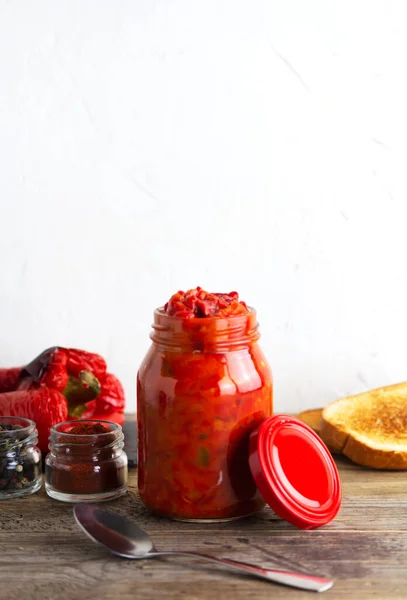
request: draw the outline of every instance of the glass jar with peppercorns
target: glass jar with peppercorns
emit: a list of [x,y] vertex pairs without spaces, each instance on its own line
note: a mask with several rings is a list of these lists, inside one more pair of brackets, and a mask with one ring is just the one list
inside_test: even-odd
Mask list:
[[42,472],[41,453],[37,445],[38,437],[36,425],[33,421],[21,417],[5,416],[0,418],[0,499],[6,499],[14,497],[24,497],[36,492],[41,488],[42,480]]

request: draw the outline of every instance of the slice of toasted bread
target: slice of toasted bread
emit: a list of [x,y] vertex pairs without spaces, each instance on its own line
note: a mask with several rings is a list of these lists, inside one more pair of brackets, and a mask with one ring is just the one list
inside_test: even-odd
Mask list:
[[364,393],[338,400],[328,405],[322,412],[320,433],[321,437],[330,448],[345,455],[354,462],[367,467],[394,470],[407,470],[407,382],[376,389]]
[[308,425],[312,429],[319,434],[320,430],[320,424],[322,412],[322,408],[317,409],[312,409],[304,411],[298,414],[297,417]]

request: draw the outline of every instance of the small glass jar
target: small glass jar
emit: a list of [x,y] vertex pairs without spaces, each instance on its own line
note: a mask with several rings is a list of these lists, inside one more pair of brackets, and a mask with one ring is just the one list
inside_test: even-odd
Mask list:
[[42,484],[42,473],[41,452],[37,446],[38,436],[36,425],[33,421],[21,417],[5,416],[0,418],[0,499],[7,499],[15,497],[25,497],[39,490]]
[[251,432],[272,414],[272,378],[270,369],[257,342],[260,337],[255,310],[251,309],[247,314],[227,317],[185,318],[171,316],[158,308],[154,314],[152,345],[140,367],[137,380],[138,414],[138,481],[140,496],[145,506],[155,513],[184,521],[216,521],[240,518],[261,510],[265,503],[257,488],[249,467],[249,439]]
[[[124,451],[124,438],[121,426],[112,422],[100,420],[78,420],[61,423],[51,427],[49,451],[45,463],[45,486],[47,494],[54,499],[67,502],[94,502],[111,500],[119,497],[127,492],[127,456]],[[101,424],[106,431],[101,433],[70,433],[80,426],[89,427]]]

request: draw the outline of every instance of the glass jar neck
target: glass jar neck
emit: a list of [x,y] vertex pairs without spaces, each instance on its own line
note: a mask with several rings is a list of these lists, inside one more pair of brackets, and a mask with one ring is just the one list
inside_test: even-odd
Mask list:
[[212,317],[206,318],[188,318],[184,319],[168,315],[161,309],[157,309],[154,313],[154,321],[150,337],[154,344],[163,349],[178,352],[201,352],[206,353],[231,351],[249,347],[260,338],[256,311],[252,308],[248,314],[223,318]]
[[0,424],[13,427],[13,429],[3,430],[0,431],[0,452],[7,451],[12,452],[19,447],[29,448],[36,445],[38,441],[38,435],[35,423],[28,419],[17,417],[0,417]]
[[61,423],[51,428],[49,449],[52,454],[62,460],[66,460],[70,462],[82,462],[104,460],[114,457],[121,453],[124,446],[124,437],[121,426],[114,423],[110,423],[106,433],[88,434],[80,434],[70,433],[70,429],[72,429],[78,421],[68,421],[70,422]]

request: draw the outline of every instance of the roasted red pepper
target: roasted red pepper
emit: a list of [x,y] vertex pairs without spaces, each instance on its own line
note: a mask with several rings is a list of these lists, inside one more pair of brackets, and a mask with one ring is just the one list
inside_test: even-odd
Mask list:
[[[44,435],[40,435],[40,446],[43,451],[47,448],[47,427],[67,419],[87,418],[108,420],[123,424],[125,399],[123,388],[115,376],[106,372],[106,361],[99,355],[80,350],[55,347],[43,352],[24,368],[0,370],[0,415],[10,414],[30,418],[37,422],[44,418]],[[16,394],[16,407],[12,410],[23,410],[23,392],[33,392],[39,390],[50,390],[55,405],[59,396],[60,411],[50,411],[48,421],[42,414],[45,404],[40,405],[35,419],[32,413],[34,409],[36,394],[27,395],[30,407],[30,414],[14,413],[7,412],[7,407],[11,407],[11,394]],[[58,413],[58,420],[54,419]]]
[[67,402],[63,395],[57,390],[50,389],[46,387],[37,387],[36,389],[24,390],[18,390],[0,394],[0,416],[18,416],[30,419],[36,422],[38,433],[38,446],[44,454],[47,452],[49,431],[51,426],[67,419],[68,411]]
[[101,386],[101,390],[96,398],[86,403],[85,409],[81,417],[83,419],[107,420],[115,422],[122,425],[124,420],[125,397],[123,388],[119,380],[112,373],[106,373]]
[[100,384],[106,373],[106,363],[101,356],[80,350],[55,347],[44,351],[30,363],[21,370],[20,377],[17,385],[17,389],[30,389],[33,384],[39,384],[60,391],[70,400],[75,401],[75,396],[82,392],[87,396],[91,395],[87,390],[91,388],[95,397],[100,391]]
[[8,392],[15,390],[18,384],[22,368],[11,368],[9,369],[0,369],[0,393]]

